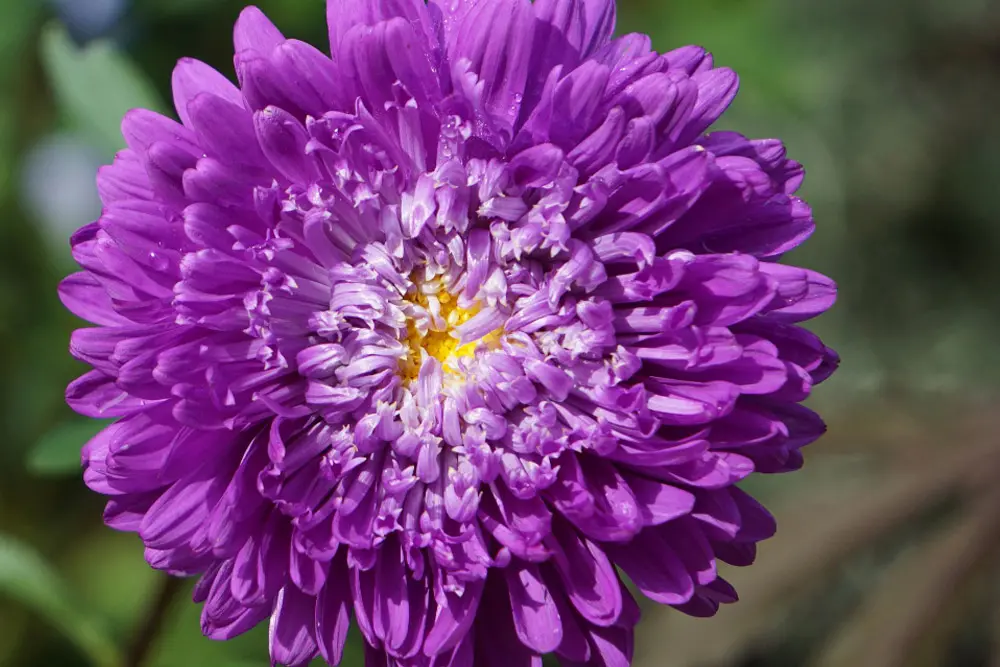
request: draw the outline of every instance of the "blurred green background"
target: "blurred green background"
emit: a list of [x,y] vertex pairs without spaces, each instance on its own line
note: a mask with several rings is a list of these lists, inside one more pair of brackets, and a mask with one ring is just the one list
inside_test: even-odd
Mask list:
[[[814,326],[843,355],[843,367],[813,400],[830,422],[830,434],[807,451],[807,468],[796,475],[755,479],[747,485],[779,516],[779,535],[762,546],[756,566],[729,574],[744,600],[707,621],[651,608],[639,628],[636,662],[640,667],[807,666],[821,667],[1000,666],[1000,522],[998,429],[1000,242],[1000,4],[990,0],[671,0],[621,0],[619,32],[648,31],[659,51],[698,42],[741,74],[743,91],[722,125],[758,137],[781,136],[808,171],[804,195],[814,207],[819,231],[793,260],[834,276],[841,285],[840,303]],[[66,353],[69,331],[78,324],[57,302],[56,285],[72,268],[66,239],[72,230],[100,215],[93,174],[122,144],[117,128],[123,111],[138,105],[165,110],[172,66],[181,55],[204,59],[232,75],[230,31],[243,2],[233,0],[0,0],[0,412],[0,665],[132,667],[132,645],[169,587],[144,564],[138,538],[113,532],[101,525],[102,501],[79,481],[78,448],[98,427],[73,416],[62,401],[63,386],[82,370]],[[163,607],[162,627],[142,663],[153,667],[266,665],[266,628],[223,645],[200,637],[197,607],[189,602],[186,588]],[[288,35],[325,46],[323,0],[261,0],[260,5]],[[344,664],[360,665],[356,649]]]

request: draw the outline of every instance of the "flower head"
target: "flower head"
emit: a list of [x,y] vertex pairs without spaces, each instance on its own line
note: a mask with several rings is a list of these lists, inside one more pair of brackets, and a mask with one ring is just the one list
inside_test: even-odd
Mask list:
[[749,565],[757,542],[775,530],[770,515],[735,484],[753,472],[784,472],[801,466],[800,448],[822,434],[822,421],[798,403],[836,367],[836,355],[797,323],[827,310],[836,293],[829,278],[775,262],[814,230],[808,206],[794,195],[803,173],[778,142],[707,130],[736,95],[737,77],[696,46],[658,55],[641,34],[612,39],[615,6],[608,0],[329,0],[332,57],[283,35],[255,8],[246,9],[235,28],[237,86],[201,62],[182,60],[172,79],[180,123],[147,111],[133,110],[122,123],[128,148],[98,175],[104,215],[73,236],[74,255],[83,268],[60,287],[66,307],[97,326],[75,332],[70,350],[94,369],[68,387],[68,402],[84,415],[119,419],[84,447],[85,481],[110,499],[104,518],[113,528],[139,532],[151,566],[178,575],[198,575],[205,634],[225,640],[269,619],[272,661],[301,666],[317,655],[339,663],[351,615],[362,633],[373,666],[527,667],[553,651],[567,664],[626,666],[639,613],[615,566],[649,598],[692,614],[708,615],[737,595],[716,572],[716,561]]

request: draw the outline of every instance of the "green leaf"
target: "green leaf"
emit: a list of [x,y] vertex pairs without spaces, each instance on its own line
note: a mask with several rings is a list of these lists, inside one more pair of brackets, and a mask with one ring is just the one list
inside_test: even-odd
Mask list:
[[93,616],[75,604],[66,584],[52,568],[30,547],[8,536],[0,534],[0,595],[9,597],[29,607],[55,626],[97,667],[121,667],[123,660],[117,647],[94,620]]
[[109,41],[93,42],[82,50],[75,45],[61,26],[52,23],[44,29],[41,40],[42,58],[58,102],[68,121],[94,140],[96,144],[110,150],[116,150],[124,146],[120,130],[121,119],[126,112],[134,108],[145,108],[158,111],[163,111],[163,102],[141,71]]
[[108,420],[88,420],[75,420],[58,426],[45,435],[29,452],[26,461],[26,466],[33,474],[50,476],[55,475],[78,474],[81,465],[80,454],[83,445],[112,422]]

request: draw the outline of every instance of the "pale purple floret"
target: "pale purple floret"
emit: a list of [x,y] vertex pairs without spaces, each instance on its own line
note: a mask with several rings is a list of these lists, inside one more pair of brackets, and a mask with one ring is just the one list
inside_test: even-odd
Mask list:
[[149,111],[130,111],[122,126],[128,146],[98,177],[105,213],[71,239],[82,272],[65,279],[60,291],[67,308],[95,325],[75,332],[70,351],[94,369],[70,385],[66,399],[82,415],[120,418],[84,448],[85,481],[110,498],[104,518],[111,527],[140,533],[150,565],[176,575],[198,575],[205,634],[225,640],[269,619],[273,663],[302,666],[317,655],[338,664],[352,616],[366,643],[366,664],[387,667],[534,667],[550,652],[567,665],[626,667],[639,611],[618,570],[651,599],[695,615],[710,615],[737,594],[716,572],[716,561],[746,566],[776,526],[768,512],[735,484],[753,472],[784,473],[802,465],[801,449],[825,430],[818,416],[798,403],[836,368],[836,354],[798,324],[830,308],[836,285],[818,273],[775,263],[814,231],[809,207],[795,196],[803,171],[776,140],[750,140],[731,132],[705,133],[737,93],[737,77],[696,46],[657,55],[642,34],[613,39],[613,0],[329,0],[332,57],[283,35],[254,7],[244,11],[234,31],[239,88],[201,62],[181,60],[172,80],[180,124]]

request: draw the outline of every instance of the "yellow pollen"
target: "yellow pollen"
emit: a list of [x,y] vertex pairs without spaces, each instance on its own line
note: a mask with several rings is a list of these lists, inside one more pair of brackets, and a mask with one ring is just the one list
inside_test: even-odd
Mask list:
[[445,370],[458,375],[459,370],[453,362],[458,358],[472,356],[481,344],[493,345],[499,341],[502,329],[498,329],[477,340],[462,344],[453,333],[455,329],[476,315],[480,310],[477,304],[467,308],[458,307],[457,298],[439,286],[432,294],[427,294],[426,285],[415,280],[418,286],[416,294],[410,297],[411,302],[429,310],[431,297],[436,297],[439,307],[439,312],[447,327],[446,331],[430,330],[422,335],[412,320],[408,322],[406,343],[408,348],[407,357],[400,363],[400,373],[404,380],[409,381],[415,380],[419,375],[421,356],[421,351],[438,360]]

